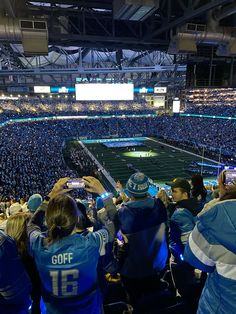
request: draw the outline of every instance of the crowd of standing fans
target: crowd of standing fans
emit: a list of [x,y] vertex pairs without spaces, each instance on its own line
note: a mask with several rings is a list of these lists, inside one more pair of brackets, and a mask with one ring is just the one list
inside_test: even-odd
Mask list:
[[227,185],[224,171],[220,174],[217,193],[205,188],[201,175],[194,175],[189,182],[182,177],[166,183],[171,187],[171,197],[161,188],[154,198],[149,194],[150,180],[145,174],[137,172],[131,175],[124,188],[118,181],[116,195],[108,191],[100,181],[93,176],[98,169],[82,147],[70,150],[70,160],[79,170],[85,186],[77,198],[65,183],[79,175],[67,167],[63,155],[63,150],[68,139],[149,136],[157,136],[164,141],[199,152],[203,149],[213,158],[221,154],[222,160],[235,164],[236,156],[235,134],[236,124],[233,120],[172,116],[141,118],[134,117],[109,118],[11,123],[1,127],[0,138],[0,312],[7,314],[96,314],[129,313],[190,314],[235,313],[236,283],[235,209],[236,203],[236,179]]
[[7,314],[20,313],[84,314],[119,313],[186,313],[211,314],[217,312],[221,314],[235,312],[235,291],[236,279],[234,275],[236,266],[234,236],[235,228],[236,180],[226,185],[225,170],[219,175],[219,197],[215,198],[210,190],[204,188],[201,175],[194,175],[190,181],[180,178],[166,183],[171,187],[172,197],[168,197],[165,190],[160,190],[155,197],[149,195],[150,181],[145,174],[138,172],[131,175],[124,188],[118,181],[116,196],[107,191],[98,179],[90,176],[83,176],[85,190],[93,195],[93,199],[74,199],[66,184],[70,177],[59,179],[44,199],[38,194],[32,195],[26,202],[9,204],[1,203],[2,214],[6,214],[6,223],[1,225],[0,238],[0,301],[1,311]]

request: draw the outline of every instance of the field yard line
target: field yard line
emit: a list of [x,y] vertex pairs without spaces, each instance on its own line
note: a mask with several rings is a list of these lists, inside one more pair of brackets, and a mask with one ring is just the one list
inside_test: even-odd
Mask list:
[[96,164],[101,170],[101,171],[106,178],[111,184],[114,188],[116,187],[116,183],[115,181],[110,175],[107,171],[99,162],[95,157],[81,141],[79,141],[80,145],[84,148],[86,152],[89,156]]
[[218,164],[222,164],[214,160],[204,157],[203,157],[200,155],[184,150],[168,144],[161,142],[157,140],[156,140],[146,137],[146,139],[150,140],[159,144],[164,145],[171,148],[175,150],[180,150],[178,151],[184,152],[191,155],[198,157],[201,157],[199,158],[204,159],[212,162]]

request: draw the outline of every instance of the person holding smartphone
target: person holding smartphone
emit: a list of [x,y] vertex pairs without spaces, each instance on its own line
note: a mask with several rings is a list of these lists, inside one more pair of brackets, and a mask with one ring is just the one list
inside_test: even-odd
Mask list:
[[198,220],[195,227],[190,235],[188,242],[185,248],[184,256],[184,260],[198,269],[208,273],[207,279],[200,299],[197,314],[209,314],[216,313],[223,314],[236,312],[236,241],[235,243],[236,225],[236,179],[229,170],[224,170],[219,177],[219,182],[220,198],[207,204],[209,208],[204,208],[202,212],[198,215]]
[[228,198],[229,199],[234,198],[236,181],[236,170],[234,169],[224,169],[220,174],[218,178],[218,197],[214,198],[206,204],[202,210],[199,214],[200,215],[207,211],[219,202]]
[[128,247],[125,258],[122,262],[122,266],[120,270],[122,281],[128,293],[130,304],[135,307],[141,298],[163,288],[160,279],[160,272],[164,269],[166,262],[168,253],[166,239],[166,230],[167,214],[166,209],[161,200],[151,197],[149,193],[150,181],[148,177],[143,173],[137,172],[130,176],[124,191],[130,199],[118,209],[118,217],[120,229],[122,233],[122,237],[125,237]]
[[[42,283],[42,293],[48,314],[98,314],[102,313],[102,301],[97,278],[97,265],[99,257],[106,253],[106,244],[113,239],[112,222],[109,218],[114,214],[113,209],[111,194],[106,192],[103,186],[96,178],[90,177],[83,178],[85,188],[88,192],[99,194],[103,197],[104,209],[98,216],[101,222],[106,227],[95,232],[90,232],[86,230],[78,232],[76,227],[80,218],[80,213],[74,199],[66,193],[69,190],[65,188],[69,178],[63,178],[58,181],[49,195],[50,199],[45,212],[42,208],[36,212],[32,218],[28,226],[28,234],[30,242],[30,251],[35,260],[36,264]],[[45,215],[48,231],[46,238],[40,230],[40,223]]]

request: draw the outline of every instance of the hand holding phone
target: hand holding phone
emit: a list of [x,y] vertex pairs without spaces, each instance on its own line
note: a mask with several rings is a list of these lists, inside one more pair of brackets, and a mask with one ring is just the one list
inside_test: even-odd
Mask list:
[[68,177],[63,177],[65,178],[60,178],[54,185],[51,191],[48,195],[49,198],[52,198],[58,194],[62,193],[66,193],[67,191],[66,182],[71,179]]
[[225,179],[224,181],[225,185],[229,185],[236,184],[236,169],[227,169],[229,170],[225,170],[224,175],[225,175]]
[[83,179],[82,178],[79,178],[75,179],[71,179],[66,182],[66,188],[69,189],[81,189],[85,188],[85,183]]
[[90,176],[84,176],[83,179],[85,183],[86,188],[85,186],[86,191],[92,193],[101,194],[107,191],[105,189],[99,180],[94,177]]

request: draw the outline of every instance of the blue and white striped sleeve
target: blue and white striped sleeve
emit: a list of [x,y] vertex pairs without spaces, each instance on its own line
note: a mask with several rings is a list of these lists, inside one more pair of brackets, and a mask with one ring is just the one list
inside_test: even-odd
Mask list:
[[107,230],[105,229],[101,229],[93,233],[93,234],[95,237],[97,244],[98,242],[99,248],[99,252],[100,256],[102,256],[106,254],[106,245],[109,241],[109,234]]
[[197,224],[195,227],[189,237],[188,243],[186,244],[184,254],[184,260],[196,268],[201,270],[205,272],[213,272],[215,268],[215,263],[213,259],[211,257],[211,251],[212,245],[209,243],[204,235],[207,231],[201,230],[202,228],[201,223],[199,220]]

